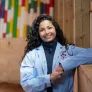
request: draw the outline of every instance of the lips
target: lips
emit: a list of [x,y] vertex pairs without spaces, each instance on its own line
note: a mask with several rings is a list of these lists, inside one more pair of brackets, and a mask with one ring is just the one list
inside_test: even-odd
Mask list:
[[46,38],[51,38],[52,34],[49,34],[44,37]]
[[50,36],[46,36],[45,38],[47,39],[51,38],[51,34]]

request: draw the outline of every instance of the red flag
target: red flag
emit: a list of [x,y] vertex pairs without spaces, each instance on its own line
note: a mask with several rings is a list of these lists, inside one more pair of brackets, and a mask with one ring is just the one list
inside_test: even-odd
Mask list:
[[22,0],[22,6],[25,6],[25,0]]
[[54,7],[54,0],[50,0],[50,7]]
[[4,10],[4,22],[7,23],[7,10]]

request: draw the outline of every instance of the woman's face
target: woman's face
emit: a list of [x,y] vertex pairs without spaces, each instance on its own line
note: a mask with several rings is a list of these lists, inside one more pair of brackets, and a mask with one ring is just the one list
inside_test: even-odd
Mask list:
[[39,34],[41,39],[45,42],[51,42],[55,40],[56,38],[56,32],[55,28],[51,22],[52,21],[46,20],[45,20],[41,22],[39,26]]

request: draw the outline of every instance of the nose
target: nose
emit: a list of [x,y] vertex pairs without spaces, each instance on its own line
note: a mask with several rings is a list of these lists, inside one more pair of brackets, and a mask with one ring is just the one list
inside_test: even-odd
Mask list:
[[45,33],[48,34],[49,32],[49,30],[47,29],[45,29]]

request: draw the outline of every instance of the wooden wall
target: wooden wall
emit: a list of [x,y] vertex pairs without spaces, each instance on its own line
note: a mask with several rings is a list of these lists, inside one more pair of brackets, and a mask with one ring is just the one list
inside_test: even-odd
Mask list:
[[89,47],[90,45],[90,20],[89,7],[90,3],[89,0],[55,0],[55,6],[54,17],[59,24],[63,31],[65,36],[67,37],[68,41],[73,43],[77,45],[78,46],[85,47]]
[[65,35],[68,39],[69,41],[73,42],[73,18],[74,20],[73,16],[74,18],[73,13],[74,15],[73,6],[73,0],[55,0],[55,6],[54,10],[55,8],[54,15],[54,16],[56,20],[59,24]]
[[92,47],[92,0],[90,3],[90,47]]

